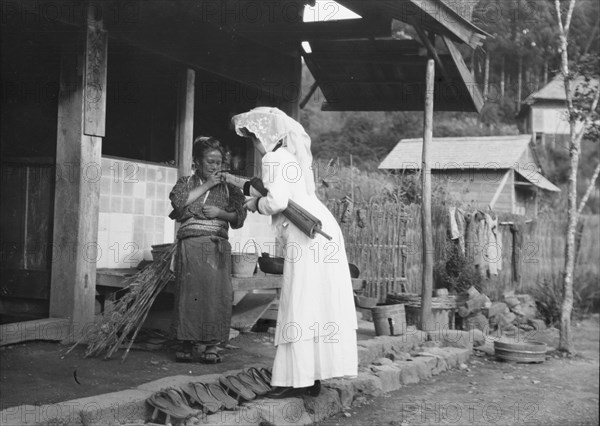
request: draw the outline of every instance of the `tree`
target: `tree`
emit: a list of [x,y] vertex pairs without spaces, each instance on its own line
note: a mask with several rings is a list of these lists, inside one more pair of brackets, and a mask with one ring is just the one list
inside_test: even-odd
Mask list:
[[[568,0],[564,9],[561,0],[555,0],[555,9],[559,33],[559,48],[561,56],[560,69],[564,82],[570,130],[569,151],[570,161],[568,187],[568,219],[567,236],[565,244],[565,262],[563,280],[563,299],[561,309],[560,334],[559,350],[572,354],[574,350],[571,332],[571,318],[573,303],[573,281],[575,261],[575,237],[577,222],[591,191],[587,191],[578,206],[577,201],[577,175],[582,141],[586,134],[597,134],[599,122],[598,105],[600,90],[598,82],[599,73],[597,59],[584,54],[577,63],[569,63],[569,32],[574,11],[577,0]],[[590,184],[593,188],[599,169],[597,165],[594,174],[594,179]]]

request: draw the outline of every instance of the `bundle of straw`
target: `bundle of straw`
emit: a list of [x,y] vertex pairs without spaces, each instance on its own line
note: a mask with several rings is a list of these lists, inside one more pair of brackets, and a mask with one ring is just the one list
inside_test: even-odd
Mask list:
[[122,359],[124,361],[144,322],[155,299],[173,277],[170,267],[172,257],[176,249],[176,243],[172,245],[162,253],[159,259],[154,261],[145,268],[125,281],[125,286],[122,290],[126,294],[118,300],[110,312],[106,312],[98,318],[92,331],[84,334],[81,339],[66,353],[71,351],[78,344],[87,342],[87,349],[84,357],[95,356],[105,353],[104,359],[109,358],[120,348],[127,337],[132,335]]

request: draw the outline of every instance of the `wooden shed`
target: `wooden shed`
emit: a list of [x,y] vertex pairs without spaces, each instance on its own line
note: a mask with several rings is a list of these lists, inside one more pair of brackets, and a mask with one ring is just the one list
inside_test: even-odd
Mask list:
[[[531,147],[532,135],[527,135],[505,136],[434,138],[432,146],[432,176],[437,185],[445,185],[450,194],[456,199],[475,208],[485,209],[489,206],[496,211],[523,215],[531,218],[536,216],[540,191],[558,192],[561,190],[540,174],[539,161]],[[421,155],[422,139],[402,139],[381,163],[379,168],[401,172],[417,173],[421,168]]]
[[[518,115],[520,131],[524,133],[532,134],[535,141],[542,146],[568,145],[570,137],[570,131],[564,82],[562,74],[558,74],[545,86],[531,94],[523,101]],[[576,77],[571,84],[571,89],[573,93],[586,91],[598,85],[598,80],[593,80],[586,84],[584,77]]]
[[[133,267],[149,253],[151,245],[173,241],[174,223],[168,219],[168,191],[178,177],[190,173],[192,137],[206,133],[222,139],[249,177],[258,169],[254,150],[229,128],[230,116],[260,105],[276,106],[297,118],[303,55],[309,63],[309,53],[301,48],[302,42],[314,43],[318,54],[321,45],[344,40],[344,49],[352,49],[351,39],[368,51],[390,40],[392,18],[413,24],[424,34],[427,46],[404,46],[391,61],[410,65],[417,54],[434,54],[441,74],[440,90],[448,89],[450,106],[479,110],[482,99],[468,70],[462,65],[455,44],[480,45],[485,34],[471,24],[469,11],[454,2],[426,0],[368,1],[339,1],[362,17],[347,21],[303,22],[303,9],[311,0],[256,1],[244,0],[103,1],[91,2],[17,0],[2,4],[1,47],[2,98],[0,128],[2,163],[1,257],[2,285],[0,343],[31,338],[71,340],[93,322],[98,269]],[[418,109],[425,90],[420,84],[409,95],[386,104],[397,109]],[[257,238],[268,229],[268,222],[257,216],[251,226],[231,237],[242,245],[247,238]],[[366,106],[379,91],[370,91],[337,105],[337,109]],[[369,62],[374,55],[356,55],[358,65],[381,74]],[[436,34],[447,51],[440,58],[430,44]],[[402,84],[401,68],[397,68],[390,84]],[[52,318],[32,325],[16,321]],[[354,89],[346,84],[337,96]],[[323,90],[330,104],[334,93]],[[315,56],[311,63],[319,68],[321,61]],[[384,74],[376,83],[388,84]],[[412,56],[402,58],[407,48]]]

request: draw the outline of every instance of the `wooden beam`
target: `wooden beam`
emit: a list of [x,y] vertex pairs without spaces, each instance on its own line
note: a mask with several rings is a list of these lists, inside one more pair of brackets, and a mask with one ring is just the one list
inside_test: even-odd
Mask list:
[[498,186],[492,199],[489,204],[489,210],[493,210],[495,204],[503,190],[510,174],[510,170],[511,169],[507,170]]
[[430,56],[433,58],[440,69],[445,79],[449,82],[451,81],[451,78],[439,56],[437,51],[433,43],[425,32],[416,20],[412,20],[412,25],[416,30],[421,41],[426,47],[428,51]]
[[384,64],[408,64],[416,67],[419,63],[426,64],[426,57],[413,54],[404,55],[400,51],[400,57],[396,52],[386,53],[354,53],[350,55],[346,52],[337,52],[333,51],[331,52],[321,53],[317,54],[305,55],[305,58],[310,56],[313,62],[321,64],[326,64],[330,66],[335,66],[335,64],[355,64],[359,65]]
[[462,16],[440,0],[396,0],[386,1],[338,0],[339,3],[363,17],[380,16],[390,17],[409,24],[411,20],[417,19],[423,29],[434,32],[439,35],[445,35],[475,48],[481,45],[486,37],[490,35],[470,22],[470,16]]
[[[100,191],[101,137],[84,135],[85,90],[91,67],[106,68],[106,56],[101,62],[94,62],[107,47],[100,42],[93,45],[97,51],[89,52],[86,47],[94,35],[102,29],[102,23],[91,12],[93,8],[89,8],[88,25],[81,30],[78,37],[65,41],[62,47],[58,107],[56,164],[62,170],[68,169],[70,173],[57,176],[55,188],[53,242],[55,248],[52,261],[50,300],[50,317],[70,319],[72,333],[64,340],[69,341],[77,340],[83,331],[93,323],[95,300],[96,262],[101,253],[97,249],[99,199]],[[101,109],[94,114],[105,114]]]
[[308,92],[300,103],[299,105],[300,109],[303,109],[306,105],[310,99],[311,96],[315,93],[318,88],[318,84],[316,80],[311,86]]
[[300,92],[302,84],[302,59],[300,44],[298,44],[298,48],[295,57],[287,59],[291,62],[289,76],[283,78],[283,81],[287,82],[289,89],[286,90],[287,93],[283,93],[283,100],[287,107],[284,111],[287,109],[286,113],[295,120],[299,120],[299,112]]
[[[339,100],[335,97],[331,97],[329,101],[323,103],[321,107],[321,111],[422,111],[424,106],[423,101],[418,99],[410,99],[406,98],[403,100],[393,101],[373,99],[373,102],[359,101],[354,102],[350,101]],[[447,102],[440,98],[435,104],[435,111],[448,111],[477,112],[470,104],[466,106],[465,102]],[[415,92],[407,92],[416,96],[423,93],[414,91]]]
[[175,141],[176,154],[178,169],[178,177],[187,176],[191,175],[192,171],[191,167],[193,160],[192,155],[194,132],[195,73],[193,69],[185,69],[180,75],[178,87],[177,112],[177,124]]
[[434,330],[434,325],[432,322],[432,301],[433,279],[433,256],[434,248],[433,243],[431,209],[431,153],[430,148],[432,143],[433,121],[434,93],[435,65],[434,60],[430,59],[427,64],[426,73],[426,81],[425,102],[421,173],[422,189],[421,219],[422,225],[422,265],[423,263],[421,297],[420,328],[425,331]]
[[107,90],[107,32],[99,25],[89,25],[87,29],[86,60],[85,94],[84,115],[84,134],[90,136],[105,137],[105,131]]
[[464,62],[461,54],[458,49],[450,39],[446,37],[441,37],[454,61],[468,92],[470,95],[477,112],[481,112],[484,104],[484,100],[473,75]]
[[439,0],[409,0],[415,8],[420,11],[418,19],[429,18],[436,23],[442,28],[446,30],[466,44],[473,48],[480,46],[485,38],[487,33],[478,28],[467,19],[459,14]]
[[354,19],[338,21],[323,21],[292,23],[282,23],[259,26],[248,23],[235,26],[235,32],[253,40],[266,40],[307,41],[354,39],[373,37],[390,37],[391,33],[391,18],[385,19]]
[[515,174],[514,169],[511,169],[510,171],[509,169],[510,175],[511,178],[512,176],[510,189],[511,191],[511,213],[515,215],[516,207],[516,189],[514,183],[516,179],[515,178]]
[[44,319],[4,324],[0,325],[0,346],[10,345],[27,341],[41,340],[64,341],[71,334],[70,329],[71,324],[69,320],[65,319],[48,318]]

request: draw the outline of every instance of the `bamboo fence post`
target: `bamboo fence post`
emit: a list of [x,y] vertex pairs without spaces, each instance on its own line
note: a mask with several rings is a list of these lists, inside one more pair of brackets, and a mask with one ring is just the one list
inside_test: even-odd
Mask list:
[[422,251],[423,263],[422,283],[421,296],[422,296],[420,317],[422,330],[433,330],[431,306],[432,302],[433,272],[433,248],[431,208],[431,155],[430,148],[432,141],[434,94],[434,80],[435,76],[434,59],[429,59],[427,63],[423,138],[422,157],[422,201],[421,218],[422,222],[421,226],[423,237]]
[[353,157],[351,153],[350,155],[350,172],[351,190],[351,195],[352,201],[354,204],[354,183],[353,174]]

